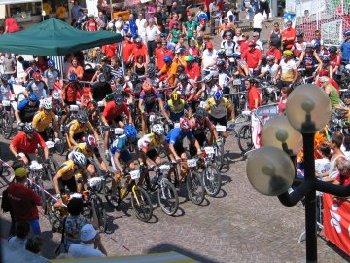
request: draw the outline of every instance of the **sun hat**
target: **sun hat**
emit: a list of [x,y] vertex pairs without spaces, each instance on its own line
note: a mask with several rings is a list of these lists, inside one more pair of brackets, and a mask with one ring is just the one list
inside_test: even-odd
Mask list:
[[90,241],[90,240],[94,239],[97,233],[93,226],[90,224],[85,224],[81,229],[81,241],[86,242]]

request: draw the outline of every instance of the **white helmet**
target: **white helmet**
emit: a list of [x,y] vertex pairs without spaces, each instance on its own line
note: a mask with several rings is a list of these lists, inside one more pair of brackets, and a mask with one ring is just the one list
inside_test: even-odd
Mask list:
[[52,94],[52,98],[56,100],[60,99],[60,93],[58,91],[54,91]]
[[70,157],[71,157],[71,158],[75,164],[79,167],[85,167],[87,163],[87,160],[84,154],[76,151],[73,151]]
[[153,132],[160,136],[164,135],[164,127],[160,124],[155,124],[154,126],[153,124],[152,131]]
[[47,110],[51,110],[52,108],[52,101],[48,99],[44,99],[42,102],[42,107]]

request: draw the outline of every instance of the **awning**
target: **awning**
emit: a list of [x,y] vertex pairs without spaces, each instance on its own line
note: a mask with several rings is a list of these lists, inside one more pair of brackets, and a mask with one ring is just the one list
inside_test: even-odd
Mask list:
[[7,4],[5,5],[14,4],[28,3],[35,2],[42,2],[42,0],[0,0],[0,5]]

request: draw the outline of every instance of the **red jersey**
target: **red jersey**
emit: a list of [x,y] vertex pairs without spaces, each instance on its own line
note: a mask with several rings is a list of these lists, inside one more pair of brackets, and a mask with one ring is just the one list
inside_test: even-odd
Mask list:
[[30,139],[26,136],[25,132],[21,131],[16,134],[12,141],[12,144],[19,154],[20,152],[25,153],[35,153],[39,144],[40,145],[42,149],[46,148],[46,143],[38,132],[34,132],[32,139]]
[[279,60],[277,61],[280,61],[282,57],[282,54],[280,50],[276,48],[273,48],[271,51],[271,49],[266,52],[266,57],[270,55],[272,55],[277,59]]
[[111,58],[115,56],[116,55],[116,51],[117,47],[116,44],[109,44],[102,46],[102,51],[107,57]]
[[196,63],[192,63],[191,67],[188,63],[187,66],[185,68],[185,72],[189,77],[190,79],[194,80],[195,78],[200,76],[201,75],[200,70],[200,68],[198,64]]
[[129,115],[129,111],[126,104],[125,103],[120,107],[116,105],[115,101],[111,101],[109,102],[108,102],[102,114],[107,121],[108,122],[112,122],[116,117],[121,115],[123,113],[128,116]]
[[260,50],[256,48],[251,51],[245,52],[242,57],[242,58],[246,60],[248,67],[249,68],[253,68],[253,69],[257,67],[259,62],[262,58],[262,54]]
[[15,219],[17,221],[27,221],[37,219],[39,219],[39,216],[37,206],[41,205],[41,199],[39,195],[38,195],[30,189],[25,186],[25,185],[14,182],[11,182],[8,188],[8,195],[9,201],[13,210]]
[[62,93],[63,99],[66,102],[76,102],[80,95],[81,87],[78,82],[69,82],[63,89]]
[[170,56],[172,55],[171,51],[168,50],[163,48],[157,48],[156,51],[156,65],[159,71],[164,65],[166,63],[163,60],[165,56]]
[[330,55],[329,54],[329,59],[330,57],[332,67],[334,67],[338,65],[338,67],[341,63],[341,56],[337,54],[337,55],[334,56]]
[[254,86],[253,86],[249,89],[248,94],[248,107],[251,111],[252,110],[256,109],[255,104],[255,100],[258,99],[258,107],[261,106],[261,95],[258,89]]
[[187,55],[189,55],[195,57],[199,57],[199,49],[196,47],[191,47],[187,49],[186,54]]
[[132,51],[133,50],[135,45],[134,44],[133,42],[126,40],[125,39],[122,43],[122,53],[124,62],[127,62],[130,55],[131,55]]
[[132,53],[133,57],[133,61],[136,62],[138,56],[142,56],[142,61],[146,61],[147,51],[147,47],[142,43],[140,47],[138,47],[135,45],[131,53]]

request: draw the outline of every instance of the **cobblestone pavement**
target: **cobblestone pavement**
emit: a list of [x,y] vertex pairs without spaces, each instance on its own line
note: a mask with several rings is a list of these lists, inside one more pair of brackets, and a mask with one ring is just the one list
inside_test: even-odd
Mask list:
[[[143,223],[134,217],[127,199],[124,207],[125,212],[108,209],[109,227],[113,234],[103,234],[102,240],[111,255],[132,255],[146,253],[168,251],[177,251],[202,262],[305,262],[305,243],[298,244],[297,240],[304,227],[304,211],[301,205],[291,208],[287,208],[281,205],[276,197],[266,197],[256,192],[247,180],[245,169],[246,163],[240,156],[235,138],[229,138],[226,145],[229,168],[223,170],[223,187],[217,198],[207,197],[202,206],[197,206],[186,200],[183,193],[180,193],[180,208],[176,215],[171,217],[165,215],[159,208],[155,209],[151,223]],[[318,252],[319,262],[345,262],[350,261],[343,254],[329,245],[323,239],[318,238]],[[41,225],[45,241],[43,255],[49,258],[54,257],[53,252],[60,239],[60,234],[52,234],[48,220],[41,215]],[[7,237],[9,225],[9,214],[1,214],[2,237]],[[8,142],[0,138],[1,156],[5,161],[9,159]],[[4,180],[0,179],[0,192],[4,191]],[[215,46],[219,46],[219,41],[214,38]],[[265,29],[262,36],[266,38]]]

